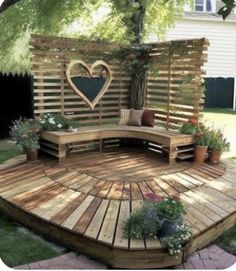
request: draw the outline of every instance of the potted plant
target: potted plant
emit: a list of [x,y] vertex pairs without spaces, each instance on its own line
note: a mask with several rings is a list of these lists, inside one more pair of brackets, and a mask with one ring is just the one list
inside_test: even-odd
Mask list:
[[185,215],[185,211],[184,207],[178,198],[179,197],[169,197],[165,198],[156,205],[156,208],[160,225],[161,225],[160,229],[157,232],[157,236],[160,237],[164,237],[169,236],[175,234],[178,228],[182,223],[182,217],[184,213]]
[[178,197],[170,197],[166,198],[160,197],[152,193],[147,193],[145,196],[145,200],[142,206],[133,213],[131,215],[129,219],[125,221],[123,229],[124,237],[128,238],[141,239],[150,237],[155,238],[159,237],[165,245],[171,255],[177,254],[181,252],[182,246],[189,240],[191,236],[191,232],[188,226],[182,222],[182,217],[185,212],[184,207]]
[[224,137],[222,132],[221,129],[212,129],[211,134],[211,139],[209,147],[210,152],[209,159],[210,163],[218,163],[221,157],[222,153],[230,150],[230,144],[225,137]]
[[39,134],[41,127],[40,123],[36,120],[32,119],[24,119],[20,118],[19,120],[15,120],[10,128],[10,134],[11,136],[16,142],[24,151],[27,155],[27,160],[32,161],[37,160],[38,156],[39,142]]
[[194,155],[194,161],[199,163],[203,163],[205,161],[208,148],[211,138],[211,134],[208,128],[206,127],[202,124],[201,123],[198,127],[194,136],[195,140]]

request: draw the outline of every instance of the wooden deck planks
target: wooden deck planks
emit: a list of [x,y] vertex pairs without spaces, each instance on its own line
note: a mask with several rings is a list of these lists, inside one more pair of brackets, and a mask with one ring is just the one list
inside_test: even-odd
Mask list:
[[92,201],[88,208],[87,209],[79,220],[74,227],[73,230],[78,231],[80,233],[84,233],[86,230],[89,224],[98,208],[101,203],[102,199],[97,197],[94,197]]
[[107,200],[103,199],[101,203],[93,217],[85,233],[85,237],[86,236],[93,239],[97,239],[102,223],[107,210],[109,204],[109,200]]
[[[108,153],[94,153],[95,160],[95,168],[90,161],[91,157],[89,153],[85,155],[85,159],[68,159],[65,165],[56,166],[40,163],[32,165],[27,164],[0,172],[0,196],[8,200],[17,206],[53,224],[70,230],[91,240],[119,249],[124,249],[132,251],[147,251],[162,249],[160,240],[156,239],[136,240],[131,240],[123,238],[123,229],[124,221],[129,218],[131,212],[140,207],[147,193],[154,193],[160,196],[179,195],[187,210],[185,221],[192,226],[194,236],[198,236],[236,211],[236,193],[234,189],[236,182],[233,178],[232,172],[224,175],[225,170],[223,166],[200,165],[186,166],[179,165],[171,167],[158,162],[154,155],[146,159],[146,154],[132,152],[128,155],[126,151],[118,152],[109,151]],[[153,177],[153,172],[159,173]],[[109,167],[110,173],[106,172]]]
[[42,203],[31,210],[31,212],[35,214],[36,215],[43,217],[45,220],[46,216],[47,218],[53,215],[54,211],[56,214],[57,210],[60,210],[61,206],[61,204],[64,200],[69,198],[73,195],[79,194],[74,191],[70,189],[65,189],[67,190],[63,191],[59,194],[54,197],[50,198],[48,198],[48,201]]
[[115,234],[114,243],[114,247],[119,248],[128,249],[129,245],[129,241],[128,238],[124,238],[123,230],[124,224],[124,223],[130,216],[130,201],[125,201],[127,200],[123,201],[122,201],[120,205],[119,215]]
[[105,216],[102,224],[100,232],[98,238],[98,240],[104,243],[113,244],[114,237],[116,228],[118,213],[119,213],[120,201],[114,200],[110,200],[110,202]]
[[89,195],[85,197],[85,198],[80,204],[66,219],[61,225],[62,226],[67,228],[72,229],[74,228],[78,221],[82,216],[93,200],[94,198],[94,196]]
[[[140,250],[144,250],[145,248],[145,244],[144,240],[132,239],[130,239],[130,250],[136,250],[134,249]],[[133,200],[131,203],[131,211],[133,212],[137,209],[141,207],[143,203],[143,200]]]
[[76,209],[85,198],[86,196],[86,194],[81,194],[83,193],[78,192],[78,196],[71,202],[61,210],[57,213],[51,218],[51,222],[55,223],[56,224],[61,225],[71,214],[71,213],[75,211]]

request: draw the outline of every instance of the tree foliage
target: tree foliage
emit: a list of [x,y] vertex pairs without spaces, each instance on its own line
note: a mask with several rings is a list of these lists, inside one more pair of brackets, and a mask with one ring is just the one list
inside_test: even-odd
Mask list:
[[[167,1],[163,0],[121,0],[117,1],[109,0],[29,0],[22,0],[18,1],[12,0],[8,0],[9,5],[8,9],[5,1],[4,12],[0,13],[0,28],[1,32],[0,41],[0,55],[1,61],[0,66],[0,70],[6,72],[15,72],[22,73],[30,71],[29,62],[29,53],[28,44],[31,33],[62,36],[67,36],[78,37],[82,39],[92,39],[107,40],[112,42],[127,43],[135,40],[135,20],[141,8],[145,11],[143,18],[140,41],[151,31],[161,35],[167,27],[173,22],[174,14],[182,10],[186,0]],[[152,26],[158,24],[158,29]],[[176,2],[176,7],[173,3]]]
[[[174,23],[175,16],[182,13],[184,4],[193,0],[96,0],[5,0],[0,8],[0,56],[1,60],[0,65],[0,71],[22,73],[30,71],[29,62],[29,53],[28,44],[31,33],[62,36],[77,37],[81,39],[86,39],[103,40],[127,44],[131,42],[142,42],[151,33],[155,33],[159,36],[163,35],[166,29]],[[229,2],[233,0],[224,0],[225,4],[230,8]]]
[[222,16],[224,20],[229,16],[232,11],[236,6],[236,1],[234,0],[223,0],[221,1],[225,4],[224,5],[218,12],[218,14]]

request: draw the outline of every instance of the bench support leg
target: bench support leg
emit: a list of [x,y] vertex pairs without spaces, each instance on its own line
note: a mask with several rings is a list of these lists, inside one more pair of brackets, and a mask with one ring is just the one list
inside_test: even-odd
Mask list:
[[66,155],[66,145],[64,144],[60,144],[59,147],[59,163],[63,163],[65,161]]
[[103,148],[103,141],[104,140],[100,139],[99,151],[102,152]]
[[172,164],[176,162],[177,152],[176,148],[177,150],[177,148],[173,146],[170,146],[169,149],[168,160],[169,164]]

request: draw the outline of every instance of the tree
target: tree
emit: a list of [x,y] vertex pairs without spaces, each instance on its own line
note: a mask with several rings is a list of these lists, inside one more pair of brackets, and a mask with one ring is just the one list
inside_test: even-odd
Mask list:
[[[102,39],[125,44],[132,42],[140,43],[151,33],[155,33],[161,37],[167,28],[174,24],[175,14],[181,14],[184,4],[193,0],[102,0],[5,0],[0,7],[0,28],[1,32],[0,39],[0,70],[7,72],[25,72],[29,71],[29,53],[27,47],[29,39],[30,33],[60,35],[91,39]],[[222,15],[230,11],[235,5],[235,1],[231,0],[222,0],[225,4],[226,9],[222,10]],[[106,14],[98,21],[94,20],[95,14],[105,6]]]
[[[0,13],[0,56],[1,60],[0,65],[0,70],[6,72],[13,72],[22,73],[30,71],[29,62],[29,55],[28,44],[31,33],[51,35],[59,35],[99,40],[105,40],[127,44],[133,41],[140,42],[150,32],[155,32],[161,35],[167,27],[173,23],[174,15],[174,11],[173,1],[155,0],[121,0],[117,1],[109,0],[29,0],[5,0],[0,9],[5,11]],[[178,11],[186,0],[178,0]],[[151,25],[152,22],[160,26],[154,29]],[[97,16],[102,9],[102,15],[98,21]],[[168,6],[165,2],[169,2]]]
[[225,5],[221,8],[220,9],[218,12],[218,14],[222,16],[224,20],[227,18],[236,6],[236,1],[234,0],[222,0],[222,1],[224,4]]

